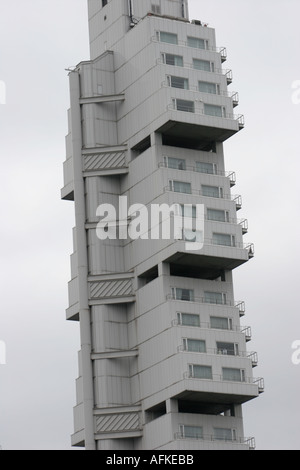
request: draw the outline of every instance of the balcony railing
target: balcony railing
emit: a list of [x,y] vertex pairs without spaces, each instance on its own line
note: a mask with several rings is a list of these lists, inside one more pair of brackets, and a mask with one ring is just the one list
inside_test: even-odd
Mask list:
[[[183,89],[186,91],[196,92],[210,96],[219,96],[228,97],[232,99],[233,105],[234,107],[238,105],[239,101],[239,96],[238,92],[232,91],[225,91],[221,90],[217,93],[204,92],[200,90],[199,89],[198,87],[189,85],[188,88],[180,87],[172,87],[167,81],[163,81],[161,84],[162,87],[166,87],[179,89]],[[227,70],[226,72],[228,75],[230,71]]]
[[235,444],[240,445],[244,445],[248,446],[250,450],[254,450],[256,446],[255,442],[255,438],[251,437],[250,438],[246,437],[238,437],[229,439],[223,438],[225,439],[218,438],[213,435],[209,434],[204,434],[196,436],[195,437],[190,435],[185,435],[184,432],[178,432],[174,434],[174,439],[177,440],[188,439],[208,441],[222,443]]
[[198,325],[184,325],[180,319],[176,318],[177,319],[173,319],[171,323],[172,327],[181,326],[193,327],[197,328],[206,329],[210,329],[227,332],[239,332],[244,334],[245,336],[246,342],[250,341],[252,337],[252,331],[250,326],[236,326],[228,327],[227,329],[223,328],[218,328],[214,327],[208,322],[204,322],[200,321]]
[[177,301],[192,302],[205,304],[212,305],[224,306],[229,306],[234,307],[239,309],[239,312],[244,311],[245,311],[245,303],[242,301],[232,301],[225,299],[222,300],[222,302],[213,301],[201,296],[202,297],[196,296],[189,297],[183,298],[176,298],[176,294],[170,293],[172,294],[167,294],[166,299],[169,300]]
[[178,352],[182,352],[204,354],[211,355],[226,356],[244,358],[251,359],[252,365],[252,367],[256,367],[258,364],[258,356],[257,352],[241,351],[235,351],[222,348],[208,348],[207,347],[205,351],[191,351],[186,348],[184,344],[181,344],[177,349]]
[[[210,69],[212,70],[202,70],[195,67],[194,64],[185,63],[181,66],[182,65],[178,65],[176,66],[182,68],[193,69],[201,72],[208,73],[212,73],[214,74],[226,76],[227,85],[231,84],[233,80],[233,74],[231,69],[215,68]],[[158,57],[157,61],[156,61],[158,65],[171,65],[166,63],[165,63],[163,59]],[[172,65],[172,67],[176,67],[175,65]]]
[[206,174],[210,176],[220,176],[228,178],[230,181],[230,185],[231,187],[235,185],[236,183],[236,173],[233,171],[226,171],[216,170],[215,169],[213,173],[202,171],[200,171],[196,166],[190,165],[186,165],[183,167],[172,167],[168,166],[167,162],[161,162],[158,164],[159,168],[163,168],[179,170],[184,171],[191,171],[199,173]]
[[242,206],[242,199],[241,195],[223,194],[222,197],[215,197],[214,195],[210,195],[202,194],[204,193],[200,190],[192,190],[189,192],[183,192],[175,191],[168,186],[164,186],[164,192],[176,192],[180,194],[199,195],[197,196],[208,197],[213,198],[230,200],[235,202],[237,207],[236,206],[237,210],[241,208]]
[[205,113],[204,109],[195,108],[193,105],[193,107],[186,105],[180,105],[180,109],[176,107],[176,103],[172,103],[167,106],[167,110],[172,111],[185,112],[193,114],[196,114],[208,117],[213,117],[213,118],[229,120],[238,122],[239,128],[243,128],[245,124],[243,115],[238,115],[230,113],[226,113],[225,115],[221,116],[217,115],[213,115]]
[[[216,52],[220,54],[222,62],[224,62],[227,58],[227,51],[226,47],[222,46],[223,47],[216,47],[207,45],[203,48],[196,47],[192,46],[187,42],[189,41],[178,40],[176,44],[173,44],[177,46],[182,46],[192,48],[198,50],[210,52]],[[154,42],[161,42],[166,43],[163,41],[159,41],[158,37],[157,35],[153,35],[150,39]],[[201,26],[207,26],[208,23],[198,22],[201,23]]]
[[264,390],[264,379],[260,377],[258,378],[250,377],[246,377],[242,380],[234,380],[224,379],[222,375],[220,374],[212,374],[210,378],[205,378],[195,377],[190,371],[186,371],[183,375],[184,380],[185,379],[190,379],[207,381],[211,381],[228,383],[233,383],[241,385],[257,385],[258,387],[258,392],[263,394]]

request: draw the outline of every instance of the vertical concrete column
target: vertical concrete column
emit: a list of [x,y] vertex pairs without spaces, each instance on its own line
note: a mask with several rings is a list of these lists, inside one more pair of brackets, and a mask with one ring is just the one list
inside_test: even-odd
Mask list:
[[88,274],[87,240],[86,241],[85,221],[86,217],[85,210],[85,198],[84,181],[82,173],[82,142],[80,101],[80,78],[78,72],[73,72],[69,74],[70,86],[71,114],[72,143],[73,149],[74,185],[75,214],[78,266],[78,288],[81,346],[83,389],[83,396],[85,431],[85,446],[86,450],[96,450],[96,443],[94,437],[94,420],[93,413],[94,403],[93,380],[93,372],[91,356],[91,322],[89,305],[88,286],[87,278]]

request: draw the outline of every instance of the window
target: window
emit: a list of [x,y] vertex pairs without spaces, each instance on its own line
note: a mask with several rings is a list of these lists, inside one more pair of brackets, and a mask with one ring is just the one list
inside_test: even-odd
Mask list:
[[204,302],[206,303],[215,304],[226,305],[226,295],[225,293],[217,292],[204,292]]
[[207,82],[200,81],[199,80],[198,85],[199,92],[213,94],[220,94],[220,87],[218,84]]
[[194,301],[194,291],[189,289],[179,288],[172,288],[172,298],[176,300],[190,301]]
[[161,42],[163,42],[171,44],[178,44],[178,39],[177,34],[170,33],[166,32],[160,32],[159,34],[158,32],[158,37]]
[[170,86],[174,88],[184,89],[188,90],[189,88],[189,82],[187,78],[178,77],[172,76],[168,76],[167,79],[168,86]]
[[202,49],[206,49],[208,46],[208,42],[203,39],[195,37],[187,37],[187,44],[190,48],[191,47]]
[[197,70],[205,71],[210,72],[214,72],[214,63],[213,63],[209,61],[197,59],[193,59],[193,68]]
[[229,222],[229,213],[228,211],[213,209],[207,209],[207,216],[208,220],[222,222]]
[[193,378],[206,379],[212,379],[212,367],[210,366],[197,365],[191,364],[193,365],[189,365],[189,376]]
[[206,353],[206,345],[205,341],[196,339],[190,339],[184,338],[183,341],[184,350],[189,352],[193,352]]
[[195,112],[195,106],[193,101],[184,100],[178,99],[174,99],[173,101],[173,105],[176,110],[181,111],[193,113]]
[[163,63],[170,65],[183,67],[183,57],[181,56],[165,53],[161,55],[163,56],[162,57]]
[[213,233],[212,236],[212,243],[215,245],[227,246],[231,247],[235,247],[235,237],[234,235],[219,233]]
[[178,181],[174,181],[174,180],[169,182],[169,187],[171,191],[182,193],[191,194],[191,183],[189,183]]
[[160,15],[161,14],[161,10],[160,5],[152,4],[151,7],[151,11],[156,14]]
[[226,117],[225,107],[213,105],[208,104],[204,104],[204,114],[206,115],[220,117]]
[[177,314],[178,323],[183,326],[189,326],[196,327],[200,327],[200,316],[196,314],[183,313],[179,312]]
[[186,170],[186,162],[184,159],[180,159],[171,157],[164,157],[164,165],[168,168],[173,169]]
[[214,316],[210,317],[210,327],[216,329],[228,330],[232,330],[233,328],[232,320],[231,318],[217,317]]
[[183,217],[192,218],[196,218],[197,216],[197,208],[195,205],[185,204],[187,205],[181,204],[180,207],[180,215]]
[[180,434],[183,438],[198,439],[203,439],[203,428],[199,426],[195,426],[181,425],[180,428]]
[[239,354],[238,348],[238,344],[234,343],[218,342],[217,343],[217,353],[220,354],[225,355],[238,356]]
[[228,381],[245,382],[245,370],[241,369],[229,368],[222,368],[222,372],[223,378],[224,381]]
[[217,440],[221,440],[230,441],[235,440],[235,433],[233,433],[233,430],[228,428],[214,428],[214,438]]
[[218,187],[214,186],[203,185],[201,186],[202,190],[202,195],[206,197],[221,198],[223,198],[223,188]]
[[217,170],[217,168],[216,164],[212,163],[198,162],[196,162],[196,171],[201,173],[212,174],[216,174]]

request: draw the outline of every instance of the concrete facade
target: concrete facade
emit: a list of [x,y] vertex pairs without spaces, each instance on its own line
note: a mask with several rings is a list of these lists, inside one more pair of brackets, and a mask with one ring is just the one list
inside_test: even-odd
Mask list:
[[[214,30],[198,21],[189,21],[187,0],[88,0],[91,60],[80,63],[70,74],[69,133],[66,138],[66,156],[62,199],[74,201],[76,225],[73,230],[74,252],[71,256],[71,275],[67,320],[80,321],[81,349],[79,353],[79,377],[76,384],[77,402],[74,411],[73,445],[100,450],[183,449],[253,449],[255,440],[244,438],[242,404],[258,396],[263,390],[263,380],[253,378],[253,369],[257,364],[257,355],[246,350],[251,337],[251,328],[241,326],[240,319],[245,313],[244,303],[234,298],[232,271],[255,255],[253,245],[243,243],[243,236],[247,231],[247,220],[236,217],[242,204],[240,196],[232,193],[236,173],[226,170],[222,143],[244,127],[243,116],[235,114],[239,94],[227,90],[232,78],[232,72],[223,68],[227,49],[217,47]],[[152,204],[203,204],[205,208],[204,245],[201,251],[186,251],[185,240],[163,239],[137,238],[99,240],[97,233],[98,222],[97,209],[103,203],[119,208],[120,196],[127,196],[128,206],[143,204],[150,210]],[[120,213],[115,224],[109,225],[108,230],[120,229]]]

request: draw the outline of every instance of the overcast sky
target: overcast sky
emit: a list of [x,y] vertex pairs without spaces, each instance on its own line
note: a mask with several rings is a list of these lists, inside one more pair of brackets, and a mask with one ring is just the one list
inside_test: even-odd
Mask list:
[[[72,251],[73,204],[60,199],[60,189],[63,183],[62,164],[65,158],[64,136],[67,132],[67,110],[69,102],[67,67],[89,58],[87,12],[86,0],[0,0],[0,81],[5,82],[7,90],[6,105],[0,104],[1,208],[1,229],[0,233],[1,277],[0,341],[5,341],[7,348],[7,365],[0,365],[0,445],[7,450],[70,449],[70,435],[73,431],[72,407],[75,403],[75,379],[77,375],[77,351],[79,347],[78,324],[65,321],[65,309],[67,305],[67,283],[70,277],[69,255]],[[228,61],[223,66],[233,69],[234,79],[230,89],[240,92],[240,104],[236,111],[245,115],[246,128],[224,144],[227,170],[236,170],[238,183],[233,192],[243,195],[243,207],[238,216],[249,219],[249,232],[244,241],[255,242],[256,255],[254,259],[234,272],[235,298],[246,302],[246,316],[242,318],[242,324],[252,326],[253,339],[247,348],[259,353],[259,364],[253,375],[265,377],[265,393],[244,406],[245,436],[256,436],[257,449],[300,449],[300,366],[292,363],[292,342],[300,340],[299,277],[299,247],[300,104],[292,103],[293,83],[300,79],[299,28],[300,0],[190,0],[190,19],[201,19],[216,29],[218,45],[228,47]]]

